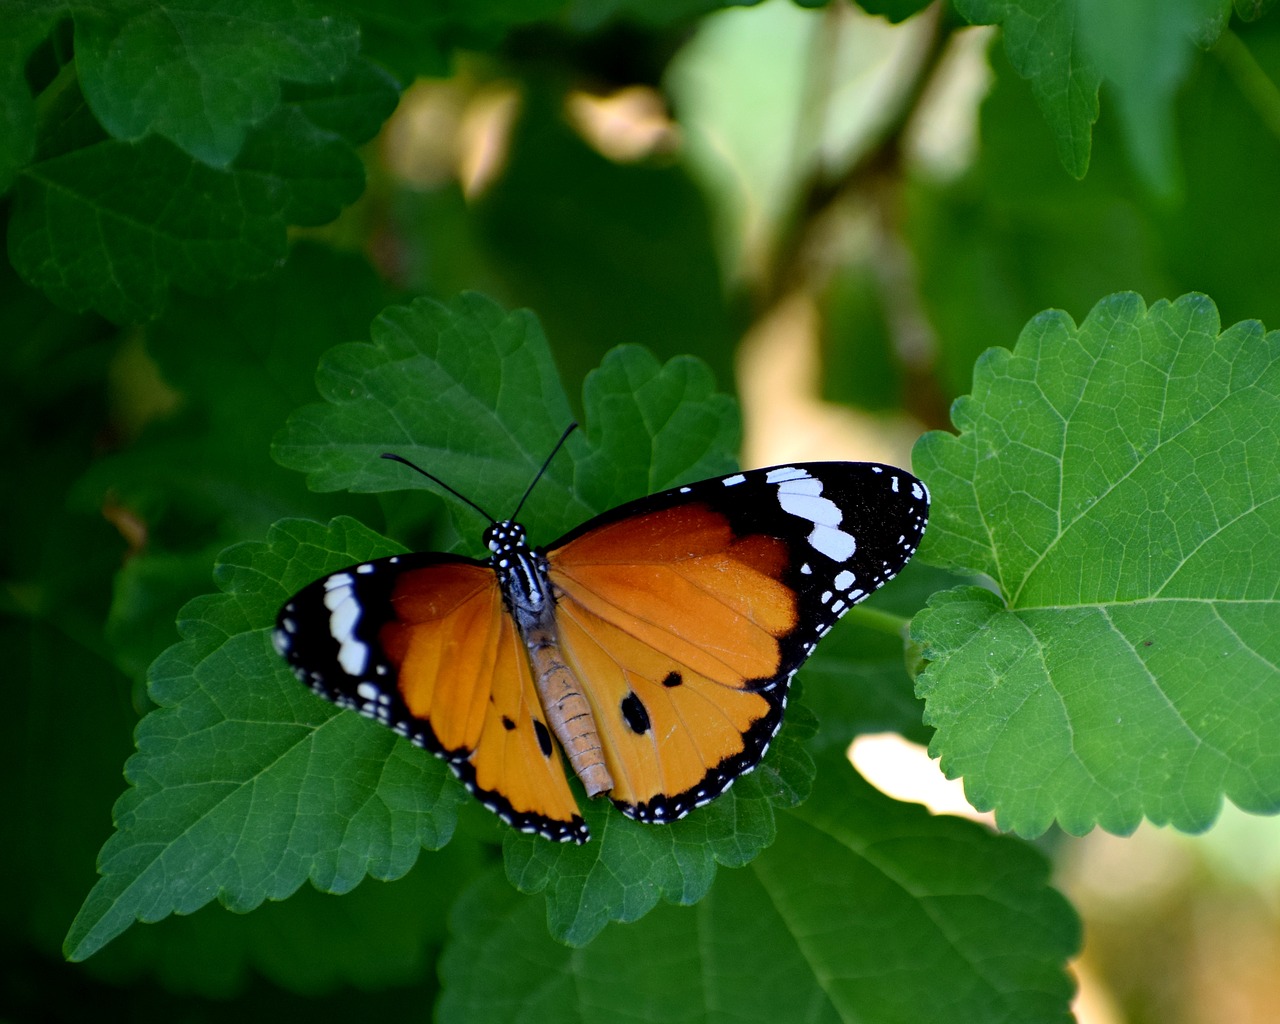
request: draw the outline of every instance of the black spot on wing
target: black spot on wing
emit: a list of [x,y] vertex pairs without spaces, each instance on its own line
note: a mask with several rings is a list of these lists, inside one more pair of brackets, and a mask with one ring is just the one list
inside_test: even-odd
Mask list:
[[545,724],[538,719],[534,718],[533,723],[539,746],[544,756],[550,758],[553,754],[552,738]]
[[508,731],[514,731],[516,727],[515,722],[510,717],[503,715],[501,719],[504,729]]
[[624,719],[629,728],[638,735],[643,735],[651,729],[651,722],[646,708],[637,695],[632,691],[620,702],[620,708]]
[[663,686],[669,688],[677,687],[683,684],[682,676],[678,672],[672,671],[666,675],[662,681]]

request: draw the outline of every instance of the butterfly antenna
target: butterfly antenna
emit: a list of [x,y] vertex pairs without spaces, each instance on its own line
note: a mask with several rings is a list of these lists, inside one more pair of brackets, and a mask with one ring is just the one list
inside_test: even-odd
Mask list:
[[419,473],[474,509],[482,515],[490,523],[496,522],[495,518],[475,502],[450,486],[439,478],[405,458],[399,455],[391,453],[383,453],[380,457],[403,464]]
[[562,434],[529,485],[509,519],[515,520],[518,516],[521,509],[534,488],[570,435],[579,425],[575,422],[571,422]]

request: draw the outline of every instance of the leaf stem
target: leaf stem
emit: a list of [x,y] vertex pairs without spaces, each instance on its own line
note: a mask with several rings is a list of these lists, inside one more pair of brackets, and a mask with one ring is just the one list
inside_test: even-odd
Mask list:
[[62,65],[51,82],[41,90],[35,101],[38,120],[43,121],[51,109],[55,107],[61,96],[73,87],[78,86],[78,73],[77,66],[73,60]]
[[1212,49],[1244,97],[1254,108],[1267,128],[1275,137],[1280,138],[1280,90],[1261,67],[1252,53],[1236,33],[1226,30]]
[[878,632],[896,636],[905,640],[910,624],[911,618],[883,611],[877,608],[862,605],[854,608],[849,612],[848,617],[855,620],[861,626]]

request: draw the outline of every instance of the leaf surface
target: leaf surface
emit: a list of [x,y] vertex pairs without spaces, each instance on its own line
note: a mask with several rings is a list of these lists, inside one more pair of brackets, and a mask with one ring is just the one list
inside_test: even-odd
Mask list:
[[1046,861],[1030,847],[960,819],[930,816],[919,806],[897,803],[873,790],[835,757],[824,760],[813,800],[780,817],[777,842],[744,869],[721,872],[711,895],[695,908],[662,907],[634,926],[609,928],[583,950],[558,945],[544,932],[538,902],[517,896],[494,874],[477,882],[457,903],[441,968],[444,989],[437,1015],[444,1022],[556,1019],[574,1021],[723,1021],[1008,1022],[1069,1022],[1072,985],[1064,964],[1079,944],[1079,926],[1068,904],[1048,886]]
[[995,808],[1001,826],[1036,835],[1055,821],[1076,835],[1096,825],[1124,834],[1146,818],[1196,832],[1209,826],[1226,796],[1247,810],[1280,810],[1280,755],[1268,738],[1280,727],[1280,477],[1280,334],[1248,321],[1221,332],[1214,304],[1198,294],[1146,308],[1138,296],[1123,293],[1102,301],[1078,328],[1063,313],[1046,313],[1029,323],[1013,352],[994,348],[979,362],[972,395],[957,402],[952,413],[960,435],[929,434],[917,445],[915,466],[934,492],[934,515],[921,552],[932,563],[989,576],[995,589],[962,588],[936,595],[911,628],[932,663],[917,683],[936,733],[931,750],[950,776],[964,775],[969,798],[981,809]]

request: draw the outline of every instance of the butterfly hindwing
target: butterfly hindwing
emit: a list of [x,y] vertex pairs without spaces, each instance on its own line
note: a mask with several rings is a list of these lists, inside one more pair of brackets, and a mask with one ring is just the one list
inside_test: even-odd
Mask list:
[[549,549],[550,577],[556,590],[562,647],[593,708],[615,786],[611,798],[626,814],[645,821],[669,821],[710,800],[759,762],[780,725],[790,679],[838,617],[898,572],[917,547],[927,519],[928,493],[917,479],[895,467],[854,463],[819,463],[750,471],[674,489],[623,505],[579,527]]
[[295,595],[278,616],[277,645],[302,681],[341,707],[355,709],[444,758],[479,799],[514,827],[553,838],[583,841],[586,830],[546,724],[531,677],[529,663],[493,571],[486,563],[444,555],[412,554],[374,560],[322,578]]

